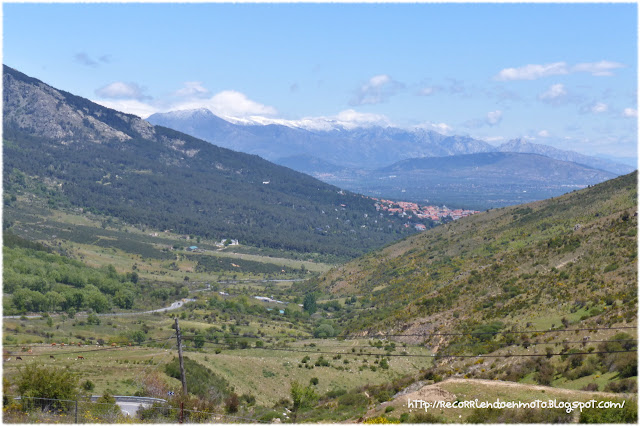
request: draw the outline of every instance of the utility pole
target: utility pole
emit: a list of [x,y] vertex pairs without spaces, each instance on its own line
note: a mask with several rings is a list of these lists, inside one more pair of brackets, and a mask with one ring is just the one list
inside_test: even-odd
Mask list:
[[177,339],[178,348],[179,362],[180,371],[182,384],[183,395],[186,396],[187,394],[187,385],[185,372],[184,367],[182,351],[181,336],[178,322],[178,318],[176,316],[175,320],[175,324]]

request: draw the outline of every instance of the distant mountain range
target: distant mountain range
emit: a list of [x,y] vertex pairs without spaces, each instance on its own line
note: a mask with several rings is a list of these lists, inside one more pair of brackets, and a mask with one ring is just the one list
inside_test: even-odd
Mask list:
[[278,125],[234,124],[220,118],[205,109],[151,115],[148,122],[173,128],[235,150],[255,154],[340,187],[371,196],[405,200],[428,204],[445,204],[452,207],[483,209],[527,202],[552,197],[633,171],[634,167],[518,139],[495,147],[483,141],[463,136],[446,136],[433,131],[375,127],[351,129],[309,130]]
[[447,136],[428,130],[420,130],[410,131],[392,127],[386,128],[380,127],[358,128],[349,130],[341,128],[324,131],[289,127],[275,124],[265,125],[245,125],[233,124],[223,120],[206,109],[190,110],[150,115],[146,120],[155,125],[160,125],[184,132],[224,147],[261,156],[271,161],[302,155],[345,167],[374,169],[408,158],[442,156],[493,151],[493,147],[485,142],[462,136]]
[[[82,208],[91,212],[116,217],[127,223],[214,239],[233,238],[245,244],[304,252],[332,254],[343,258],[355,256],[411,233],[403,218],[392,216],[379,217],[373,199],[347,192],[309,176],[269,162],[259,157],[222,148],[180,132],[151,124],[137,117],[100,106],[88,100],[57,89],[8,67],[3,67],[3,141],[5,209],[12,209],[12,200],[43,198],[50,208]],[[218,127],[226,130],[226,135],[244,134],[244,130],[218,119]]]
[[[396,162],[412,158],[434,157],[495,152],[510,152],[540,154],[556,160],[574,162],[620,175],[634,171],[634,167],[599,158],[516,139],[496,147],[483,141],[464,136],[446,136],[434,131],[421,129],[407,130],[391,127],[376,127],[348,129],[338,127],[330,130],[310,130],[279,125],[234,124],[217,117],[207,109],[202,109],[153,114],[147,119],[150,123],[175,129],[208,141],[217,145],[244,152],[259,155],[268,160],[288,166],[293,165],[296,170],[311,173],[319,171],[312,157],[330,167],[341,167],[370,170],[390,165]],[[305,160],[311,167],[305,170]]]

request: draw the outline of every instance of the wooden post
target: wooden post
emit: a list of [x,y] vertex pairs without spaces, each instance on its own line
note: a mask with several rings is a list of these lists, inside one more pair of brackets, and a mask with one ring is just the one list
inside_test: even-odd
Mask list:
[[78,421],[78,401],[76,398],[75,403],[75,422],[77,425]]
[[180,371],[182,384],[183,395],[186,396],[187,394],[187,385],[182,352],[181,336],[178,322],[178,318],[176,316],[175,321],[176,331],[178,348],[179,362]]

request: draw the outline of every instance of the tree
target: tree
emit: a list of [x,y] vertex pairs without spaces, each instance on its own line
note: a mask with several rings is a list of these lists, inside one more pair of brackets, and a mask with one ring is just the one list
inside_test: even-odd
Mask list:
[[316,312],[317,308],[316,297],[314,293],[308,293],[305,297],[303,303],[303,309],[309,313],[310,314],[312,314]]
[[314,331],[313,335],[317,338],[325,338],[332,337],[335,335],[335,331],[333,327],[329,324],[324,323],[324,324],[319,325]]
[[90,325],[100,325],[101,321],[99,317],[94,313],[92,313],[88,315],[87,322]]
[[133,331],[130,335],[131,340],[132,340],[138,344],[140,344],[146,340],[146,335],[143,330],[136,330],[138,331]]
[[114,303],[119,307],[123,309],[131,309],[133,306],[135,298],[134,294],[130,291],[122,289],[117,290],[113,298]]
[[204,346],[205,340],[204,336],[200,334],[199,334],[194,337],[194,344],[196,348],[201,348]]
[[[68,369],[40,366],[33,364],[27,364],[24,368],[20,370],[20,375],[17,381],[18,389],[19,394],[24,397],[63,400],[73,400],[77,398],[78,392],[78,378],[71,373]],[[51,406],[63,410],[67,408],[62,402],[52,401]]]
[[297,417],[298,411],[303,408],[309,407],[315,403],[318,397],[311,385],[307,386],[302,385],[296,381],[291,383],[291,388],[290,392],[293,403],[292,414],[293,412],[293,421],[295,422]]

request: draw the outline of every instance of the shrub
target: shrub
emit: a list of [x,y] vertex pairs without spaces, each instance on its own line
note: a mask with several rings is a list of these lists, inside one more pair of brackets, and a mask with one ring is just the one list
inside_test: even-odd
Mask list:
[[342,389],[337,389],[329,391],[325,394],[326,399],[327,398],[336,398],[346,394],[346,390]]
[[338,399],[338,404],[345,406],[368,406],[368,399],[364,394],[360,393],[349,393],[342,396]]
[[417,413],[412,416],[410,423],[446,423],[446,420],[443,418],[435,415],[431,413]]
[[87,391],[90,391],[94,390],[95,386],[93,382],[89,380],[87,380],[81,384],[82,388]]
[[239,399],[237,394],[236,393],[232,393],[229,397],[225,399],[225,409],[227,413],[235,413],[238,411],[239,405]]
[[605,388],[605,391],[613,392],[618,393],[633,393],[637,392],[637,384],[635,380],[631,379],[625,379],[617,381],[613,381],[607,384]]
[[[223,377],[216,374],[213,371],[197,362],[186,357],[183,359],[186,375],[188,392],[201,397],[210,398],[221,402],[224,398],[230,394],[230,387],[228,382]],[[166,374],[179,380],[181,379],[178,359],[174,358],[170,363],[165,366],[165,370]]]
[[589,408],[583,409],[580,414],[579,421],[581,423],[626,423],[637,424],[638,419],[637,410],[637,402],[627,400],[623,408],[613,408],[607,409]]
[[327,324],[321,324],[321,325],[317,327],[314,331],[314,337],[319,338],[326,338],[335,336],[335,331],[333,327],[331,325]]

